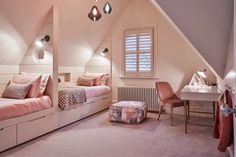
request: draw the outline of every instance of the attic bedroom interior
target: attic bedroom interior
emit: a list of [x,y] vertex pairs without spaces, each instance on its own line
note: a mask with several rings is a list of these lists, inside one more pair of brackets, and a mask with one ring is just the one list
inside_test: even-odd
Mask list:
[[118,0],[0,0],[0,157],[72,157],[76,156],[83,157],[189,157],[236,157],[235,133],[236,77],[235,25],[236,5],[236,0]]

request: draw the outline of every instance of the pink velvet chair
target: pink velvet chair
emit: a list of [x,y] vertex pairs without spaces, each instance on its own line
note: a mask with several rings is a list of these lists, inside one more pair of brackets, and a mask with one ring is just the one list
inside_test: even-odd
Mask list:
[[[160,118],[160,116],[163,111],[163,107],[167,105],[170,106],[171,110],[170,119],[171,117],[171,124],[173,127],[173,108],[176,107],[184,106],[184,100],[182,100],[179,98],[177,96],[174,92],[171,86],[168,82],[156,82],[156,88],[157,94],[159,98],[159,110],[158,121]],[[188,101],[187,103],[186,101],[185,113],[187,114]]]

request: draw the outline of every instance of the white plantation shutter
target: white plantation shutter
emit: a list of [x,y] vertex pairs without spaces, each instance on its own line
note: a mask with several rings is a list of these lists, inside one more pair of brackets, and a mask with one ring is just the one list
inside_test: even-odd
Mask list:
[[125,45],[124,66],[124,75],[127,76],[137,76],[149,77],[153,76],[153,29],[141,29],[139,30],[130,30],[125,32]]

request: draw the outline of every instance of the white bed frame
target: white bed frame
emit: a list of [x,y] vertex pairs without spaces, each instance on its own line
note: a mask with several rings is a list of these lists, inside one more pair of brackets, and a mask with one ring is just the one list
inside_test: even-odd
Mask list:
[[97,97],[95,97],[87,99],[87,102],[82,103],[80,104],[74,105],[74,107],[67,110],[63,110],[59,111],[59,126],[57,127],[62,127],[69,124],[79,120],[83,118],[87,117],[96,113],[104,110],[108,108],[111,104],[111,94],[107,94]]
[[91,115],[101,111],[107,109],[111,103],[111,94],[107,94],[102,96],[90,98],[87,101],[87,102],[75,105],[75,107],[68,110],[59,110],[58,105],[54,103],[54,107],[50,109],[45,110],[33,113],[27,115],[0,121],[0,152],[25,142],[52,131],[69,124]]

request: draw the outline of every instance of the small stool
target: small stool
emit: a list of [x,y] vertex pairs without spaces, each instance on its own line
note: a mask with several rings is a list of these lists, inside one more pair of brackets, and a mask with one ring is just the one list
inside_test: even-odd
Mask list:
[[109,121],[117,122],[121,122],[131,124],[138,124],[142,122],[146,117],[147,113],[147,108],[148,108],[146,103],[145,102],[135,101],[121,101],[112,105],[109,109]]

